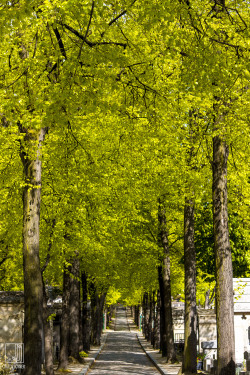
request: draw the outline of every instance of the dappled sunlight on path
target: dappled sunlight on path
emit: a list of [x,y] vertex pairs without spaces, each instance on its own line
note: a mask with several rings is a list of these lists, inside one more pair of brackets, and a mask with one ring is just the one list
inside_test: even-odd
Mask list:
[[140,346],[135,332],[130,332],[128,326],[125,309],[119,308],[116,315],[115,331],[108,334],[108,336],[105,347],[97,359],[95,363],[89,372],[90,375],[102,375],[106,374],[111,375],[124,375],[128,374],[147,375],[159,375],[158,370],[153,365],[142,350]]

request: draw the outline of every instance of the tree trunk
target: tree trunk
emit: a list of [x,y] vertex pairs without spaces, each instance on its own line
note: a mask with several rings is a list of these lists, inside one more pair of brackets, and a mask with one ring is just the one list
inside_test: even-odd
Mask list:
[[162,270],[162,266],[159,266],[158,269],[159,292],[160,296],[160,324],[159,328],[160,334],[160,349],[162,353],[162,356],[165,357],[167,356],[167,338],[165,326],[165,322],[164,303],[164,293],[163,278],[162,274],[163,274]]
[[165,330],[164,334],[166,335],[167,351],[166,355],[167,361],[173,363],[177,361],[177,359],[174,345],[173,322],[172,316],[171,293],[170,265],[170,258],[168,238],[168,234],[166,222],[165,208],[161,202],[159,202],[159,227],[160,225],[159,235],[161,242],[161,246],[163,249],[163,259],[161,273],[162,281],[162,285],[160,290],[163,295],[162,300],[164,316],[164,320]]
[[144,294],[143,301],[143,333],[145,337],[146,340],[150,339],[149,338],[149,317],[148,300],[148,293],[145,292]]
[[140,317],[141,313],[141,305],[139,304],[140,305],[136,305],[136,317],[137,325],[140,329],[140,325],[141,321],[140,323],[141,319],[141,315]]
[[60,330],[60,347],[59,360],[58,369],[67,369],[68,365],[69,345],[69,311],[70,289],[70,276],[67,270],[67,269],[64,270],[63,281],[63,287],[62,310],[62,314]]
[[43,284],[43,317],[44,337],[44,342],[45,362],[45,369],[46,375],[54,375],[53,362],[53,338],[52,334],[51,325],[52,321],[48,320],[50,313],[50,312],[47,305],[47,298],[46,291],[44,283]]
[[91,341],[92,345],[96,346],[100,346],[101,342],[101,337],[103,321],[103,309],[106,296],[106,293],[102,293],[99,297],[99,295],[94,284],[92,283],[90,288],[91,290]]
[[160,349],[160,308],[161,303],[160,300],[160,291],[158,291],[157,296],[156,313],[155,325],[154,334],[155,337],[154,342],[154,348],[156,349]]
[[70,321],[69,330],[69,355],[78,360],[81,360],[79,353],[80,339],[80,283],[79,278],[80,274],[79,272],[80,264],[78,256],[71,261],[71,266],[67,267],[70,273],[70,290],[69,313],[69,317]]
[[98,316],[97,318],[98,312],[97,314],[98,304],[98,297],[95,285],[93,284],[95,283],[91,283],[90,286],[91,307],[91,344],[94,345],[98,345],[97,332],[97,322]]
[[103,328],[103,315],[105,300],[107,293],[103,293],[99,296],[98,300],[99,304],[98,302],[99,309],[98,307],[99,312],[98,327],[98,332],[97,330],[98,337],[97,335],[98,339],[99,345],[101,344],[101,336]]
[[166,255],[164,259],[163,273],[164,301],[164,307],[165,327],[167,339],[167,361],[173,363],[177,361],[176,354],[174,346],[173,322],[172,315],[171,292],[170,271],[170,260],[169,255]]
[[87,277],[85,272],[83,273],[82,274],[82,340],[83,350],[87,353],[90,349],[90,331],[91,333],[90,324],[90,318],[88,310],[88,298],[87,281]]
[[[43,288],[40,265],[39,252],[39,236],[40,214],[41,192],[41,175],[42,167],[40,157],[40,149],[46,133],[44,128],[37,132],[30,132],[19,124],[20,132],[25,134],[20,154],[24,169],[25,179],[25,185],[23,193],[23,260],[24,282],[24,308],[25,312],[24,329],[24,341],[25,375],[41,375],[43,316],[42,310],[43,302]],[[30,152],[29,156],[26,150]]]
[[155,332],[156,322],[155,305],[155,290],[151,295],[150,303],[151,317],[151,344],[154,348],[155,344]]
[[152,342],[152,330],[153,314],[152,299],[152,295],[153,294],[149,293],[148,306],[149,313],[148,326],[148,341]]
[[235,350],[234,327],[234,311],[233,288],[233,276],[231,251],[229,239],[227,203],[227,162],[229,153],[229,149],[225,141],[219,136],[215,136],[213,140],[213,217],[214,239],[216,266],[216,306],[217,324],[218,356],[218,375],[235,375]]
[[185,199],[184,220],[184,254],[185,276],[185,339],[184,350],[183,373],[197,373],[197,322],[196,299],[196,258],[194,240],[194,201]]

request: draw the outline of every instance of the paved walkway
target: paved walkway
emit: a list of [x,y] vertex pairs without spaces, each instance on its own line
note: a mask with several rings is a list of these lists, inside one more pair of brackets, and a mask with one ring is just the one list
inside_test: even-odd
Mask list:
[[162,356],[158,349],[154,349],[150,342],[147,341],[143,335],[138,329],[134,322],[133,318],[130,314],[130,310],[128,310],[127,319],[128,319],[128,323],[130,327],[130,330],[136,332],[139,341],[141,346],[148,357],[155,365],[159,371],[162,375],[178,375],[179,371],[181,367],[181,363],[172,364],[166,362],[166,358],[162,357]]
[[129,328],[125,309],[119,308],[117,310],[114,331],[109,333],[105,345],[103,349],[88,373],[90,375],[127,375],[131,374],[142,375],[159,375],[160,373],[144,353],[138,341],[136,332],[129,331]]
[[[116,319],[113,320],[113,329],[105,330],[101,339],[102,342],[101,347],[91,348],[89,355],[84,364],[71,364],[68,369],[70,373],[77,375],[124,375],[128,374],[145,375],[178,375],[179,371],[181,367],[181,363],[177,364],[170,364],[166,363],[166,359],[162,357],[158,350],[155,350],[152,346],[143,336],[138,330],[130,313],[130,309],[126,310],[121,308],[117,310]],[[205,373],[198,371],[199,375],[205,375]],[[56,375],[60,373],[55,372]]]

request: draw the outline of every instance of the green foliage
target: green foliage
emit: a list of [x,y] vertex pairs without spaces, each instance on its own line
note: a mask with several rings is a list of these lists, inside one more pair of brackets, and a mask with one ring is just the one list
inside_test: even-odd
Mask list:
[[81,358],[85,358],[89,356],[88,355],[85,351],[81,351],[80,353],[79,351],[79,354]]
[[0,375],[7,375],[11,374],[11,370],[4,361],[3,362],[1,358],[0,363]]
[[52,315],[51,313],[47,319],[47,321],[51,321],[52,320],[53,321],[55,319],[56,315],[54,312]]
[[[196,295],[197,303],[199,306],[204,307],[205,305],[205,300],[206,294],[209,290],[210,292],[209,298],[216,297],[215,296],[213,292],[215,285],[214,275],[210,274],[204,273],[200,270],[198,271],[197,280],[197,291]],[[211,306],[214,306],[214,298],[211,302]]]
[[[196,227],[195,238],[198,270],[211,275],[215,275],[215,265],[213,245],[213,225],[212,208],[211,204],[203,204],[196,212]],[[233,271],[235,277],[249,277],[249,261],[250,241],[250,237],[245,235],[248,233],[244,229],[245,218],[241,218],[237,213],[229,213],[229,225],[230,243],[232,251]]]

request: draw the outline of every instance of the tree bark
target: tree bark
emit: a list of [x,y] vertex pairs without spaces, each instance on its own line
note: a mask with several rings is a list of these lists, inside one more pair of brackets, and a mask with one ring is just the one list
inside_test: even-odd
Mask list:
[[161,243],[161,247],[163,248],[163,255],[162,268],[158,270],[161,272],[162,284],[160,291],[162,295],[162,303],[163,307],[165,331],[167,348],[166,349],[166,353],[167,361],[173,363],[177,361],[177,359],[174,345],[173,322],[172,315],[171,292],[170,264],[170,255],[168,238],[168,234],[166,220],[165,208],[161,202],[159,202],[159,214],[158,214],[160,230],[159,231],[159,235]]
[[143,333],[145,337],[146,340],[149,340],[149,308],[148,293],[146,292],[144,293],[143,302]]
[[102,293],[99,297],[99,295],[94,284],[92,282],[90,290],[91,298],[91,341],[92,345],[96,346],[100,346],[103,320],[103,309],[106,296],[106,293]]
[[63,281],[63,287],[62,310],[62,314],[60,330],[60,345],[59,360],[58,369],[67,369],[68,365],[69,345],[69,311],[70,289],[70,276],[67,270],[67,269],[64,270]]
[[213,220],[214,242],[216,265],[216,305],[217,325],[218,357],[218,375],[235,375],[235,350],[234,327],[234,311],[233,288],[233,276],[231,251],[229,239],[227,201],[227,163],[229,152],[229,148],[225,141],[219,136],[215,136],[213,140]]
[[162,356],[165,357],[167,356],[167,338],[165,326],[165,322],[164,303],[164,294],[163,277],[162,266],[159,266],[158,269],[159,292],[160,296],[160,324],[159,328],[160,334],[160,342],[159,342],[161,353],[162,351]]
[[50,317],[50,312],[47,305],[47,298],[46,291],[44,283],[43,284],[43,317],[44,337],[44,342],[45,362],[45,371],[46,375],[54,375],[53,360],[53,339],[51,327],[51,321],[47,319]]
[[152,342],[152,328],[153,316],[152,299],[152,295],[153,294],[149,293],[148,304],[148,309],[149,313],[147,314],[149,315],[148,322],[148,341]]
[[98,305],[99,307],[98,311],[99,309],[98,329],[97,334],[98,332],[98,338],[99,346],[101,343],[101,336],[103,328],[103,314],[105,301],[107,293],[103,293],[99,296],[98,301],[99,301]]
[[140,315],[141,309],[141,305],[136,305],[136,317],[137,325],[140,329],[140,319],[141,319]]
[[155,333],[156,321],[155,304],[155,292],[156,291],[152,292],[150,300],[150,304],[151,318],[151,344],[154,348],[155,344]]
[[184,254],[185,276],[185,337],[184,350],[183,373],[197,373],[197,322],[196,299],[196,258],[194,240],[194,202],[191,200],[185,199],[184,218]]
[[82,273],[82,342],[83,350],[87,352],[90,350],[90,318],[87,304],[88,300],[87,279],[86,272]]
[[76,256],[71,262],[71,266],[67,267],[70,273],[70,289],[69,312],[70,323],[69,328],[69,355],[78,360],[81,360],[79,353],[80,339],[80,283],[79,279],[80,275],[79,271],[80,265],[79,258]]
[[156,349],[160,349],[160,303],[161,305],[160,298],[160,291],[158,291],[157,294],[156,315],[155,323],[154,336],[155,336],[154,343],[154,348]]
[[23,260],[24,282],[24,308],[25,312],[24,329],[24,350],[25,366],[24,375],[41,375],[42,349],[43,311],[42,313],[43,299],[43,288],[40,265],[39,252],[39,237],[40,215],[41,193],[41,178],[42,166],[40,158],[40,149],[47,130],[43,128],[39,131],[33,132],[23,128],[19,123],[20,132],[24,134],[23,144],[21,142],[21,150],[20,154],[23,165],[25,178],[25,185],[23,193]]

